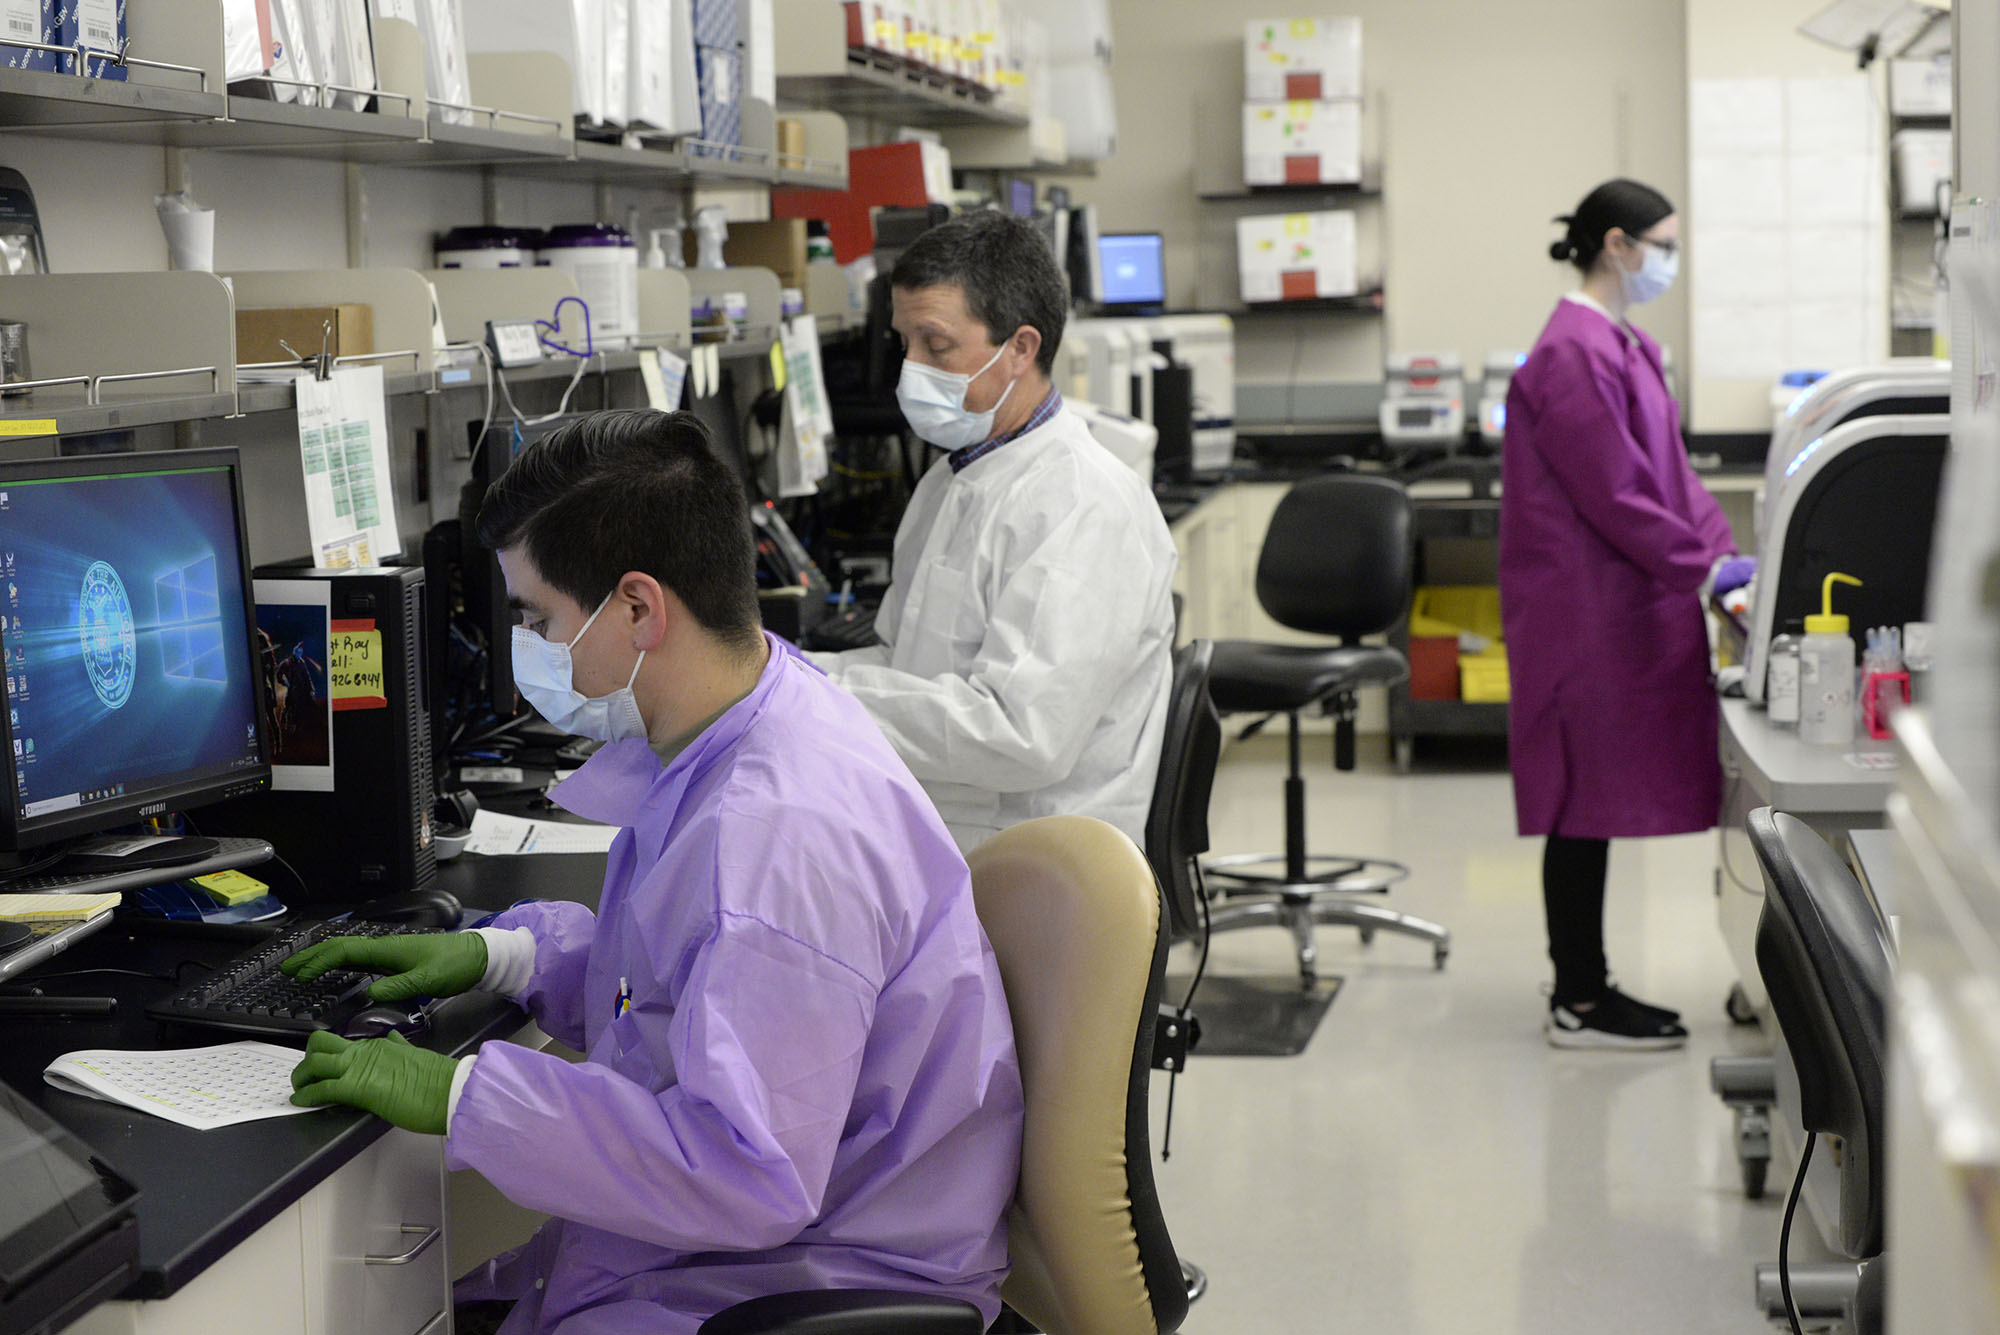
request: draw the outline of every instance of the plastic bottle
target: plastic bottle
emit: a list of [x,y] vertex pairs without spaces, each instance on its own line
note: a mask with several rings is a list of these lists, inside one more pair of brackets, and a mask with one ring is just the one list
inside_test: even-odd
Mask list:
[[1768,656],[1768,669],[1765,695],[1769,720],[1774,726],[1793,727],[1798,725],[1800,714],[1799,686],[1800,674],[1800,636],[1787,633],[1776,637],[1771,641]]
[[1822,583],[1822,613],[1805,618],[1806,634],[1800,644],[1800,739],[1815,745],[1845,746],[1853,740],[1855,725],[1855,649],[1849,630],[1849,617],[1832,612],[1832,588],[1837,581],[1859,587],[1862,581],[1841,573],[1830,573]]

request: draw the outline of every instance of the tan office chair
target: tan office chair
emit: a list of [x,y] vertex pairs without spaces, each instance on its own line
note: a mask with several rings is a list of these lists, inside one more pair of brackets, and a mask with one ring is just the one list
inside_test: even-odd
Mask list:
[[[1012,1272],[1001,1293],[1009,1307],[1047,1335],[1171,1335],[1187,1314],[1188,1295],[1151,1178],[1148,1103],[1152,1045],[1168,942],[1158,887],[1144,858],[1125,834],[1095,819],[1062,815],[1025,823],[993,837],[969,858],[978,913],[995,950],[1012,1013],[1026,1102],[1021,1178],[1008,1219]],[[704,1323],[702,1335],[953,1335],[981,1330],[975,1310],[910,1294],[822,1291],[771,1296],[739,1304]]]

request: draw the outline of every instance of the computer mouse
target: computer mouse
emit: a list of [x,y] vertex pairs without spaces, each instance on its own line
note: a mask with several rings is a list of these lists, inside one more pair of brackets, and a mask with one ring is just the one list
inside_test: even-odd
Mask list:
[[399,1033],[406,1037],[414,1037],[430,1029],[429,1015],[420,1008],[389,1004],[369,1006],[353,1015],[343,1028],[343,1036],[350,1039],[362,1039],[384,1037],[392,1033]]
[[358,906],[353,912],[355,919],[405,924],[416,927],[452,928],[458,924],[462,910],[459,901],[451,894],[441,889],[430,887],[381,897]]

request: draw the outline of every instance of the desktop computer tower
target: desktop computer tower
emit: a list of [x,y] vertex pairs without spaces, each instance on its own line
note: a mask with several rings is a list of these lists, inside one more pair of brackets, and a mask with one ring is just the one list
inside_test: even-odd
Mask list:
[[427,672],[426,583],[422,568],[310,569],[278,566],[256,571],[255,589],[267,716],[274,740],[273,792],[207,809],[200,816],[201,831],[266,837],[300,875],[312,902],[358,901],[427,885],[437,871],[433,826],[435,797]]

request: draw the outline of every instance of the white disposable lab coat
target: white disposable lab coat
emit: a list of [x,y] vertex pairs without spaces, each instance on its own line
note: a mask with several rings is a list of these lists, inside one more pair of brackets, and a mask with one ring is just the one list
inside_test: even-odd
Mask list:
[[1171,681],[1175,550],[1154,499],[1137,477],[1094,440],[1081,420],[1065,406],[1043,426],[954,471],[941,457],[917,486],[895,539],[891,585],[875,623],[883,644],[813,659],[860,700],[929,794],[961,849],[968,852],[998,830],[1040,816],[1068,813],[1103,818],[1141,843],[1157,772]]

